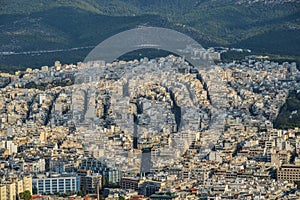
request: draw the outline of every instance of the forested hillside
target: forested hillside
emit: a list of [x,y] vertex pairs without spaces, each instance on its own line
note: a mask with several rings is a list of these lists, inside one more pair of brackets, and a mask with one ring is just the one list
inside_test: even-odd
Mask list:
[[300,57],[300,3],[296,1],[286,1],[282,0],[274,1],[255,1],[230,0],[226,1],[220,0],[102,0],[37,0],[33,1],[25,0],[0,0],[0,15],[0,52],[19,52],[50,50],[67,50],[71,48],[84,47],[83,49],[46,54],[15,55],[5,56],[0,54],[0,64],[1,68],[25,66],[38,67],[44,64],[51,64],[54,60],[59,59],[63,62],[74,62],[82,60],[91,48],[106,38],[120,31],[129,29],[141,25],[157,26],[170,28],[180,31],[189,35],[206,47],[211,46],[223,46],[252,49],[255,53],[265,53]]

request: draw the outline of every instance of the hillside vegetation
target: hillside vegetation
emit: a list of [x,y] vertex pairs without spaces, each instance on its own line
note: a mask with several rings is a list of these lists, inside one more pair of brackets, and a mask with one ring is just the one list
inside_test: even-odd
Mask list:
[[[116,33],[141,25],[157,26],[171,28],[190,35],[204,46],[223,46],[252,49],[255,53],[265,53],[300,57],[300,4],[297,0],[293,2],[277,1],[266,1],[254,3],[252,1],[230,0],[225,1],[221,0],[128,0],[38,0],[31,1],[26,0],[0,0],[0,52],[21,52],[72,48],[79,47],[95,46],[106,38]],[[45,64],[51,64],[55,59],[59,59],[63,62],[76,62],[82,60],[90,49],[76,51],[52,53],[45,55],[36,54],[24,55],[0,56],[0,67],[4,69],[9,66],[14,67],[25,66],[38,67]]]
[[281,109],[280,113],[274,123],[274,124],[276,128],[287,129],[296,127],[300,127],[300,93],[298,93],[295,91],[291,91],[287,100],[283,107]]

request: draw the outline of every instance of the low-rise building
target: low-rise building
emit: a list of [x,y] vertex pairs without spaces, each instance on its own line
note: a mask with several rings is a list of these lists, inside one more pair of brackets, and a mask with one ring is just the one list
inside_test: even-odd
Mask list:
[[37,188],[37,194],[53,194],[57,193],[68,194],[77,193],[80,189],[80,177],[74,174],[56,174],[48,177],[43,175],[35,178],[33,178],[32,182],[33,188]]

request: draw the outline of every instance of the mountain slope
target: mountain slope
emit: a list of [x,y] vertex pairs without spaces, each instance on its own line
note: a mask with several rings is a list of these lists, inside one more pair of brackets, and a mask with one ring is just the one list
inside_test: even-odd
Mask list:
[[[4,23],[1,23],[2,29],[0,29],[0,52],[29,52],[36,51],[36,53],[12,55],[8,56],[0,55],[0,64],[4,70],[6,66],[14,66],[18,68],[19,66],[30,67],[39,67],[43,65],[50,65],[56,60],[60,60],[65,63],[72,63],[82,61],[89,51],[95,46],[105,39],[115,34],[138,26],[147,23],[153,26],[167,26],[167,22],[159,16],[149,15],[144,15],[133,17],[124,17],[100,15],[78,9],[66,7],[61,7],[41,12],[23,15],[2,15],[1,19]],[[71,48],[76,48],[78,47],[90,47],[88,48],[82,48],[78,51],[70,51]],[[48,53],[39,52],[42,50],[57,50],[56,52]]]
[[28,14],[36,12],[40,12],[50,10],[55,8],[66,7],[75,8],[90,12],[99,14],[114,15],[120,14],[121,15],[129,15],[132,13],[139,13],[138,9],[121,1],[117,0],[83,0],[37,0],[33,1],[29,0],[1,0],[0,14]]
[[[77,47],[95,46],[106,38],[120,31],[142,25],[160,26],[174,29],[190,35],[204,46],[213,46],[220,45],[224,46],[250,48],[260,53],[269,53],[285,55],[300,56],[300,5],[299,1],[271,0],[258,1],[232,0],[225,1],[221,0],[103,0],[37,0],[33,1],[25,0],[0,0],[0,52],[17,52],[72,48]],[[62,59],[62,62],[76,62],[83,58],[88,50],[81,52],[72,52],[62,57],[53,53],[39,59],[33,56],[31,63],[28,58],[23,59],[12,57],[0,57],[0,66],[16,66],[24,64],[36,67],[43,64],[43,59],[47,58],[46,65],[50,59]],[[76,54],[76,58],[71,54]]]

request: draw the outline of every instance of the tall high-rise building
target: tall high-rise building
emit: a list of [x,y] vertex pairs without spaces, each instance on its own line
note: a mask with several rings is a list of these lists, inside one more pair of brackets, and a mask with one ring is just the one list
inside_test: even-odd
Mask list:
[[96,174],[92,174],[94,175],[87,176],[85,177],[86,185],[85,183],[86,187],[86,193],[89,194],[98,194],[100,189],[102,188],[102,175]]
[[7,196],[7,200],[15,200],[16,198],[16,193],[17,195],[16,190],[16,183],[13,182],[13,183],[6,184]]
[[0,185],[0,199],[3,200],[7,200],[7,197],[6,186],[7,185],[4,184]]
[[151,160],[151,149],[153,148],[149,147],[147,147],[142,149],[142,159],[141,163],[140,170],[141,175],[143,175],[147,174],[151,172],[151,165],[152,167]]
[[31,195],[32,193],[32,177],[30,176],[24,176],[23,179],[23,190],[26,191],[30,191]]
[[0,200],[16,200],[18,195],[23,192],[28,191],[32,194],[32,177],[30,176],[24,176],[22,177],[15,177],[11,178],[8,182],[4,182],[1,184],[0,185]]
[[105,169],[107,170],[103,171],[102,176],[103,174],[103,185],[106,186],[114,186],[119,185],[121,176],[120,171],[116,169]]

